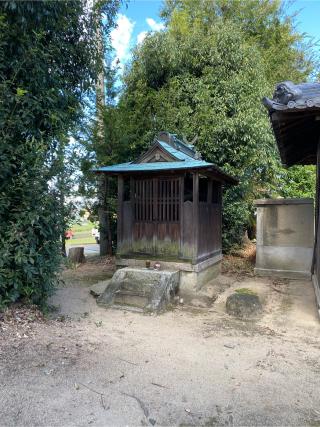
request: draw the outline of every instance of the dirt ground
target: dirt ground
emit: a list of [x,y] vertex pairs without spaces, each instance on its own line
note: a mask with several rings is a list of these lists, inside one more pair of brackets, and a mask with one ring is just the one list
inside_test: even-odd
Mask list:
[[[109,276],[113,265],[100,262],[64,272],[66,284],[58,290],[50,302],[57,307],[49,320],[34,316],[23,318],[18,312],[11,323],[0,322],[0,426],[80,426],[155,425],[200,426],[295,425],[320,426],[320,324],[316,310],[312,285],[309,281],[277,280],[262,278],[227,268],[222,276],[208,287],[219,296],[210,307],[191,307],[183,304],[160,316],[151,316],[119,310],[99,308],[89,292],[89,286]],[[238,288],[248,288],[257,292],[263,302],[264,312],[260,318],[249,321],[235,319],[226,314],[224,309],[227,296]],[[226,263],[232,264],[232,259],[227,259]]]

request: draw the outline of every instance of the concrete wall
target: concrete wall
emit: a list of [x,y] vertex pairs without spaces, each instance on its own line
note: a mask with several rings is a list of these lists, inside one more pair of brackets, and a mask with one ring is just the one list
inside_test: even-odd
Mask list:
[[314,236],[314,208],[312,199],[262,199],[255,202],[257,210],[257,252],[255,273],[261,275],[275,275],[281,277],[289,277],[293,278],[306,277],[311,277],[311,265],[313,252]]

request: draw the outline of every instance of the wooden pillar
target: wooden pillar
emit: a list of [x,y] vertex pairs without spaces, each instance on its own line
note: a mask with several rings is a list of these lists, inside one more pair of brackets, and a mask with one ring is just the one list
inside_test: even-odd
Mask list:
[[218,197],[219,209],[219,218],[220,222],[219,227],[219,238],[220,242],[219,243],[221,251],[222,251],[222,232],[223,220],[222,216],[223,208],[223,185],[222,183],[218,183],[219,185],[219,193]]
[[157,244],[158,238],[157,240],[158,232],[159,211],[158,198],[159,197],[158,190],[158,182],[159,182],[158,178],[153,178],[152,180],[153,196],[153,214],[152,218],[153,226],[153,254],[156,255],[157,253]]
[[135,220],[136,210],[135,188],[135,181],[133,177],[131,175],[130,180],[130,202],[131,214],[130,233],[129,237],[130,243],[130,251],[132,250],[133,238],[133,233]]
[[212,178],[207,178],[208,182],[207,195],[207,203],[211,204],[212,202],[213,185],[213,181]]
[[109,191],[110,178],[104,174],[100,174],[98,178],[98,199],[99,203],[98,212],[99,220],[100,242],[100,256],[112,255],[112,238],[111,233],[108,201]]
[[320,212],[319,205],[320,177],[320,138],[319,140],[317,148],[316,172],[316,183],[315,206],[315,236],[314,243],[313,256],[311,268],[311,273],[314,274],[319,274],[319,273],[316,268],[317,258],[319,255],[317,252],[318,242],[319,236],[318,238],[319,230],[319,216]]
[[184,231],[183,227],[184,221],[184,176],[181,176],[179,180],[180,186],[180,192],[179,211],[179,216],[180,230],[179,234],[180,238],[180,246],[179,244],[180,252],[180,256],[184,255],[183,254],[183,239]]
[[123,208],[124,188],[124,182],[123,178],[120,174],[118,177],[118,194],[117,215],[117,251],[120,249],[122,241],[122,233],[123,213]]
[[197,263],[198,253],[198,243],[199,235],[198,237],[199,223],[199,174],[196,170],[193,174],[193,263]]

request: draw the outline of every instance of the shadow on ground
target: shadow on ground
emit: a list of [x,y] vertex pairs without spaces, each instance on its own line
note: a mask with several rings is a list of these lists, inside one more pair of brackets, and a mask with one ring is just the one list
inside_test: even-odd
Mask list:
[[[112,268],[100,260],[95,266],[90,264],[64,272],[65,286],[57,290],[50,302],[58,308],[47,321],[26,323],[18,339],[15,327],[10,325],[2,332],[0,378],[2,386],[0,392],[1,425],[62,425],[67,426],[98,425],[177,425],[181,426],[250,425],[320,425],[319,371],[320,367],[320,329],[316,311],[312,284],[307,281],[278,281],[268,278],[256,278],[250,273],[226,270],[219,279],[209,284],[204,292],[215,296],[209,306],[179,304],[172,310],[160,316],[148,316],[137,313],[98,307],[88,291],[93,282],[108,279]],[[225,301],[229,294],[240,288],[251,289],[259,295],[263,303],[263,314],[258,318],[248,321],[232,318],[225,313]]]

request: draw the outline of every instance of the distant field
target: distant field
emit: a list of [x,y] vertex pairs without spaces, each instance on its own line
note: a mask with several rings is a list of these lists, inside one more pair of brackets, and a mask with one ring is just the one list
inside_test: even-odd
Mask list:
[[74,233],[74,235],[72,239],[66,241],[67,246],[76,245],[92,244],[96,243],[95,239],[93,238],[91,234],[91,230],[96,226],[92,223],[90,221],[89,223],[81,225],[76,224],[71,228]]
[[94,238],[90,235],[91,236],[87,236],[78,238],[74,237],[75,238],[66,241],[66,245],[71,246],[81,245],[88,244],[95,244],[96,242]]
[[79,232],[90,231],[91,233],[92,228],[96,227],[94,226],[96,225],[90,222],[88,223],[83,225],[79,225],[77,224],[71,227],[73,228],[71,228],[75,233]]

